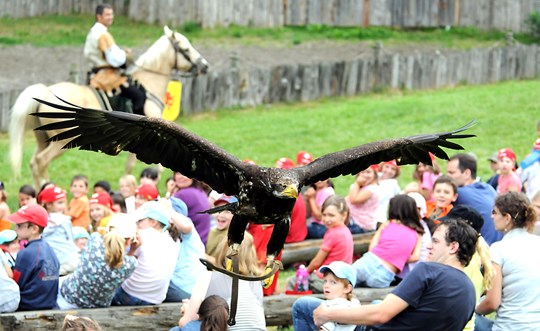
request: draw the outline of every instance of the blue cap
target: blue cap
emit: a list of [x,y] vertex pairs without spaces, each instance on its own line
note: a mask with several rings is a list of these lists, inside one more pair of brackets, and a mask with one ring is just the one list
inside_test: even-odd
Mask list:
[[73,240],[84,238],[88,239],[89,238],[89,234],[87,230],[83,227],[79,226],[75,226],[72,228]]
[[347,279],[351,284],[354,287],[356,283],[356,271],[351,265],[341,261],[335,261],[327,265],[323,265],[325,266],[320,267],[319,272],[323,273],[330,271],[337,277],[343,279]]
[[170,197],[169,199],[174,210],[180,214],[184,216],[188,216],[188,208],[184,201],[181,200],[181,199],[174,197]]
[[148,218],[158,221],[164,225],[164,230],[168,227],[170,220],[170,211],[168,207],[162,203],[157,201],[150,201],[143,204],[137,214],[137,221]]
[[14,230],[6,229],[7,230],[0,231],[0,244],[3,244],[11,242],[17,238],[17,234]]

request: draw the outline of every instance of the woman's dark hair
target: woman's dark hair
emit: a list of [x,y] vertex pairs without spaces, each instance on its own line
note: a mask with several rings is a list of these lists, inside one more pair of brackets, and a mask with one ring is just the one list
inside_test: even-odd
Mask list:
[[204,300],[201,304],[198,312],[201,323],[200,330],[203,331],[226,331],[228,326],[227,322],[229,315],[229,307],[227,302],[222,297],[215,295],[211,295]]
[[36,198],[36,191],[34,187],[30,185],[26,184],[27,185],[22,185],[19,189],[19,193],[21,193],[33,197],[31,198]]
[[143,169],[141,173],[140,174],[139,178],[148,178],[155,181],[156,180],[158,180],[159,176],[159,172],[156,168],[150,167],[146,167],[148,168]]
[[498,196],[495,200],[495,205],[502,215],[510,214],[513,227],[520,228],[524,228],[531,230],[534,226],[536,219],[536,213],[525,194],[518,192],[508,192]]
[[424,230],[419,220],[420,216],[415,200],[413,198],[403,194],[399,194],[390,199],[389,206],[389,211],[388,213],[389,219],[393,219],[398,220],[404,225],[413,229],[419,234],[423,234]]

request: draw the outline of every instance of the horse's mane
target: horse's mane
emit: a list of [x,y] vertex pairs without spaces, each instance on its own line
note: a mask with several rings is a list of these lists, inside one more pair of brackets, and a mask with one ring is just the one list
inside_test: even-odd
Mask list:
[[133,71],[134,72],[142,68],[149,69],[157,71],[162,71],[163,68],[167,67],[167,62],[164,58],[165,51],[167,50],[169,43],[167,36],[163,35],[157,40],[152,45],[148,50],[141,55],[139,57],[135,62],[136,66]]

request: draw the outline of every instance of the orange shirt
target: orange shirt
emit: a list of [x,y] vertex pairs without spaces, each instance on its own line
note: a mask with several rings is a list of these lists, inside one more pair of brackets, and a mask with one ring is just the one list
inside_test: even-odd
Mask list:
[[88,230],[90,224],[89,203],[89,198],[85,195],[78,198],[74,198],[70,201],[68,210],[71,217],[72,225],[75,226],[80,226]]
[[436,210],[436,203],[433,201],[426,201],[426,217],[427,217],[434,220],[446,216],[453,207],[452,203],[444,207],[440,211]]

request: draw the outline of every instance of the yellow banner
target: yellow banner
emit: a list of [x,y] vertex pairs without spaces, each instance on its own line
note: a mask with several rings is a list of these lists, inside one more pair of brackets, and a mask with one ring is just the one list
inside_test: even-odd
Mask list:
[[175,121],[178,117],[180,113],[181,109],[181,99],[182,83],[179,81],[170,81],[168,84],[167,91],[164,99],[165,107],[163,114],[163,118],[171,121]]

